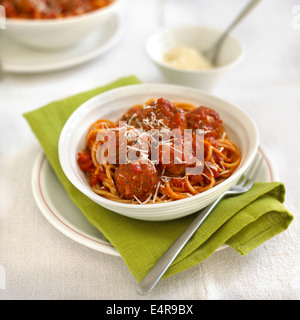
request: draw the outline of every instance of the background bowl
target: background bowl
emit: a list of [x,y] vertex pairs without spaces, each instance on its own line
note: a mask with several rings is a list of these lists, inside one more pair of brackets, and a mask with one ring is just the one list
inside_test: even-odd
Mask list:
[[146,50],[148,55],[151,59],[158,67],[169,83],[183,85],[196,88],[207,91],[212,90],[216,83],[227,73],[239,64],[243,56],[243,48],[239,41],[231,36],[228,37],[225,41],[220,52],[220,56],[218,66],[207,70],[184,70],[167,65],[163,60],[164,53],[177,46],[185,46],[192,47],[201,52],[211,47],[219,37],[221,35],[222,31],[200,26],[181,26],[177,27],[166,29],[160,31],[150,37],[146,44]]
[[[62,168],[70,182],[84,194],[99,205],[123,215],[136,219],[158,221],[180,218],[195,212],[206,206],[231,187],[249,166],[257,152],[259,138],[256,126],[249,116],[239,108],[218,98],[198,90],[180,86],[160,84],[142,84],[123,87],[99,95],[86,102],[73,113],[66,123],[61,133],[59,144],[59,157]],[[98,119],[104,118],[116,121],[127,110],[134,105],[143,103],[150,99],[163,97],[172,101],[192,103],[197,107],[201,104],[212,108],[219,112],[230,138],[238,144],[242,154],[242,161],[232,176],[213,188],[207,191],[189,198],[161,204],[148,204],[142,205],[118,203],[95,194],[92,190],[85,175],[80,169],[77,163],[77,153],[85,147],[85,139],[90,125]]]
[[7,18],[5,33],[21,43],[34,48],[43,49],[61,49],[73,46],[94,30],[98,28],[105,28],[105,25],[109,18],[115,13],[120,1],[121,0],[115,0],[112,4],[97,10],[81,15],[70,17],[55,19],[33,20],[35,19],[17,19]]

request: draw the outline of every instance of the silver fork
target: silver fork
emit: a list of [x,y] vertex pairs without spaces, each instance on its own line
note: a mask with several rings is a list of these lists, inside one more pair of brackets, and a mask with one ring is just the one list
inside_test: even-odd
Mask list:
[[199,214],[195,219],[185,230],[166,252],[149,272],[137,286],[137,290],[139,294],[144,295],[150,292],[155,286],[184,247],[203,222],[224,197],[238,195],[249,191],[252,187],[256,179],[262,164],[263,157],[257,155],[253,163],[247,171],[245,175],[240,178],[230,189],[216,199],[213,203],[201,210]]

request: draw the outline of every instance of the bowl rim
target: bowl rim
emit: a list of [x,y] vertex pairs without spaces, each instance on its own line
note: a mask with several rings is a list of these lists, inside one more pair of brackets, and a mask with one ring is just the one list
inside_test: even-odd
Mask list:
[[168,65],[168,64],[163,62],[159,59],[154,58],[154,57],[151,53],[150,45],[152,40],[156,37],[169,31],[174,31],[182,29],[186,29],[191,28],[201,30],[210,30],[221,33],[225,30],[218,29],[209,26],[201,25],[183,25],[181,26],[175,26],[162,29],[156,32],[150,36],[146,42],[146,51],[151,60],[157,64],[161,67],[183,74],[200,75],[216,73],[221,71],[225,71],[232,68],[243,60],[245,55],[245,51],[243,46],[241,42],[235,37],[231,34],[228,35],[228,38],[234,40],[240,49],[240,55],[231,62],[221,66],[217,66],[210,69],[197,70],[189,69],[183,69]]
[[[65,175],[72,184],[85,195],[99,205],[109,205],[109,208],[113,207],[118,208],[136,208],[143,208],[151,209],[171,207],[179,203],[182,204],[191,202],[191,199],[195,201],[208,196],[216,192],[224,186],[224,184],[229,184],[233,182],[249,167],[257,153],[259,144],[259,134],[258,129],[255,123],[248,113],[235,105],[225,100],[201,90],[178,85],[155,83],[149,84],[139,84],[116,88],[100,94],[88,100],[76,109],[67,120],[62,130],[59,138],[58,149],[59,162]],[[74,127],[74,121],[79,118],[83,117],[93,110],[100,106],[99,101],[100,96],[104,99],[112,96],[116,92],[128,96],[128,93],[145,88],[151,92],[150,88],[159,87],[168,90],[187,90],[191,93],[203,95],[220,103],[225,104],[230,106],[244,115],[252,126],[253,131],[251,136],[251,140],[254,141],[254,147],[247,160],[242,167],[238,168],[233,174],[224,181],[216,186],[202,193],[187,198],[165,203],[139,204],[123,203],[111,200],[101,196],[95,193],[80,182],[72,170],[63,161],[65,151],[65,138],[70,136],[69,129],[70,127]],[[91,109],[87,109],[89,105],[92,105]],[[70,170],[72,174],[68,174]],[[75,176],[76,181],[73,180]]]
[[83,21],[88,20],[95,17],[103,15],[115,9],[119,4],[123,0],[114,0],[112,3],[102,8],[97,9],[86,13],[74,16],[60,18],[48,19],[35,19],[13,18],[6,18],[6,23],[7,27],[12,26],[52,26],[62,24],[62,25],[74,22],[79,22]]

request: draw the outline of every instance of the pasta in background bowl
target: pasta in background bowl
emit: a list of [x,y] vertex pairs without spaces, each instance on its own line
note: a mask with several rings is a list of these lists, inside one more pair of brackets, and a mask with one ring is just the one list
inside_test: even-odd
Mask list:
[[[21,15],[13,14],[6,19],[6,34],[24,45],[38,49],[51,50],[64,49],[75,45],[86,36],[95,30],[103,29],[105,33],[106,22],[116,13],[119,6],[120,0],[113,0],[105,6],[85,12],[76,11],[74,6],[73,15],[71,10],[67,15],[62,14],[52,18],[40,14],[35,18],[30,19],[30,14]],[[0,4],[8,3],[10,1],[3,0]],[[44,0],[37,0],[37,3]],[[32,13],[34,18],[34,13]]]
[[[115,89],[95,97],[85,103],[74,112],[66,123],[62,131],[59,142],[59,159],[64,172],[72,184],[93,201],[102,206],[118,213],[132,218],[155,221],[175,219],[194,213],[209,204],[233,185],[251,163],[257,152],[259,140],[256,126],[251,118],[239,108],[223,100],[203,92],[185,87],[161,84],[142,84]],[[115,122],[131,107],[145,102],[152,98],[161,98],[198,106],[206,106],[218,112],[228,135],[237,145],[242,156],[239,165],[228,178],[208,190],[192,196],[169,202],[142,203],[118,202],[95,193],[88,180],[85,173],[80,168],[77,155],[86,147],[86,138],[92,123],[99,119],[108,119]]]

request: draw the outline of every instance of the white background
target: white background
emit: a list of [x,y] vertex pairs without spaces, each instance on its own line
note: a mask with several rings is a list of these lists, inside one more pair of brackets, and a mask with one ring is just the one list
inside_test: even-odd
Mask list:
[[[241,107],[251,115],[259,128],[261,143],[271,155],[278,170],[279,175],[287,190],[285,206],[294,214],[295,219],[288,230],[273,238],[245,256],[240,256],[230,248],[216,253],[202,263],[179,274],[161,281],[148,296],[140,297],[135,290],[136,282],[121,258],[94,251],[71,240],[54,228],[41,214],[33,198],[31,187],[32,166],[41,149],[22,114],[55,100],[106,84],[120,77],[135,74],[143,82],[166,82],[145,54],[145,41],[159,26],[158,2],[153,0],[126,0],[122,7],[124,22],[124,34],[118,45],[91,63],[65,71],[39,75],[7,75],[0,85],[0,244],[0,262],[2,279],[0,289],[0,299],[205,299],[300,299],[299,259],[300,237],[299,211],[300,171],[299,161],[300,79],[300,31],[292,22],[295,17],[291,9],[300,4],[300,0],[266,0],[232,33],[243,43],[246,53],[245,61],[221,82],[214,90],[214,94]],[[225,28],[231,20],[247,2],[243,0],[165,0],[165,24],[169,26],[183,24],[207,25],[218,28]],[[5,277],[5,289],[3,283],[3,273]]]

